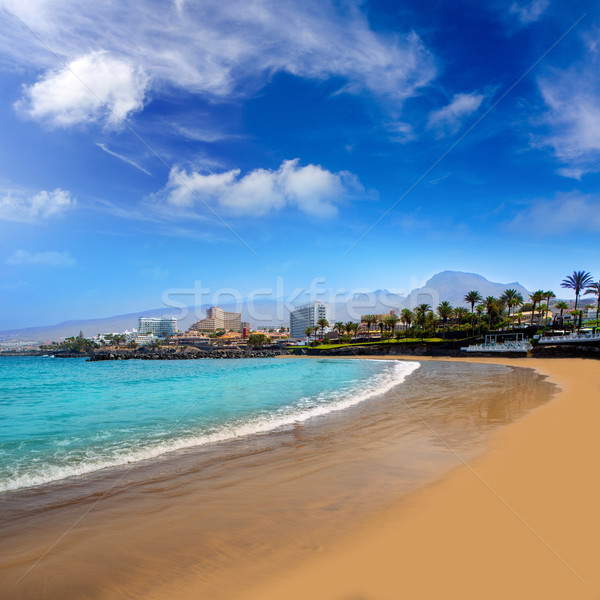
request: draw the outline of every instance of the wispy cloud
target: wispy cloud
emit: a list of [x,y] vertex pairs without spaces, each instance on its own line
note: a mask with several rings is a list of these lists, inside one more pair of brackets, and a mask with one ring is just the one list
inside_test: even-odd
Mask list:
[[525,4],[513,3],[510,8],[510,13],[515,16],[524,25],[526,25],[538,21],[546,11],[550,4],[549,0],[533,0],[533,1]]
[[385,128],[389,134],[390,141],[401,143],[403,144],[412,141],[417,137],[410,123],[399,121],[386,123]]
[[4,220],[29,223],[43,220],[50,217],[59,216],[75,206],[76,201],[70,192],[58,188],[52,191],[43,190],[33,195],[27,193],[20,189],[0,190],[0,220]]
[[508,224],[508,229],[538,236],[563,234],[567,235],[573,232],[586,233],[600,233],[600,194],[582,194],[578,192],[569,193],[558,193],[553,199],[538,199],[518,213]]
[[110,155],[115,157],[132,166],[136,168],[146,174],[152,177],[152,173],[151,173],[134,161],[125,156],[115,152],[109,149],[102,143],[96,143],[96,145],[102,149],[102,150]]
[[76,264],[75,259],[66,251],[61,252],[57,251],[33,252],[21,249],[16,251],[6,259],[6,264],[15,266],[18,265],[38,265],[56,267],[70,267]]
[[241,176],[240,168],[224,172],[203,174],[197,171],[187,171],[180,167],[174,167],[171,171],[167,187],[156,197],[172,207],[189,209],[202,203],[219,206],[232,215],[261,216],[273,211],[280,210],[287,206],[294,206],[301,211],[314,217],[327,218],[337,215],[337,203],[363,189],[356,177],[348,172],[333,173],[318,165],[301,166],[298,159],[283,162],[277,170],[257,169]]
[[159,281],[167,279],[170,271],[158,265],[154,265],[156,266],[143,268],[139,271],[143,277],[151,279],[155,281]]
[[483,94],[473,93],[459,93],[454,96],[449,104],[431,113],[428,120],[427,128],[435,131],[438,137],[455,134],[460,128],[468,117],[477,111],[481,105],[485,97]]
[[174,122],[169,125],[168,129],[177,135],[190,140],[195,141],[210,143],[239,139],[243,136],[226,133],[216,128],[196,126],[192,125],[185,125]]
[[600,68],[600,49],[596,46],[590,45],[583,61],[565,70],[553,70],[538,79],[538,86],[546,108],[542,121],[547,128],[547,133],[533,138],[533,144],[539,147],[550,147],[558,160],[564,165],[558,172],[562,175],[579,179],[583,174],[600,171],[600,81],[597,75]]
[[0,284],[0,288],[4,291],[11,292],[18,292],[32,289],[34,287],[30,283],[26,281],[21,279],[13,282],[5,282]]
[[[345,82],[347,93],[360,93],[367,90],[376,95],[391,98],[398,104],[431,82],[437,71],[434,58],[410,26],[393,36],[373,31],[358,3],[337,3],[318,0],[272,2],[260,0],[250,3],[240,0],[209,0],[191,3],[178,2],[170,7],[158,2],[148,2],[142,10],[116,0],[82,3],[75,0],[40,0],[32,4],[18,0],[2,0],[6,12],[0,18],[5,33],[0,40],[0,51],[12,56],[18,64],[55,66],[53,58],[34,35],[24,39],[22,27],[16,27],[11,13],[24,22],[72,67],[120,117],[126,117],[142,107],[148,76],[154,89],[169,86],[215,99],[225,99],[250,93],[262,87],[276,72],[284,72],[300,77],[321,80],[335,76]],[[48,71],[40,81],[26,89],[25,108],[32,117],[46,118],[56,125],[66,125],[101,118],[102,112],[95,100],[82,98],[89,92],[80,90],[67,69]],[[102,49],[105,53],[90,53],[90,48]],[[51,100],[43,100],[47,92]]]
[[119,127],[129,115],[142,109],[148,80],[143,70],[127,59],[119,58],[105,52],[92,52],[71,61],[64,67],[46,72],[36,83],[24,87],[23,98],[15,104],[17,110],[31,119],[40,121],[54,127],[68,127],[73,125],[100,122],[109,127]]

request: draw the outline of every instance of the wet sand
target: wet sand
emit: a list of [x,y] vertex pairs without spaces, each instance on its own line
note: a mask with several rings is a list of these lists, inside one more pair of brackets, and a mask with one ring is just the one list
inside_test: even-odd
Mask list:
[[[565,390],[561,397],[507,428],[498,430],[549,399],[554,387],[529,369],[419,361],[424,365],[403,384],[401,399],[393,394],[279,432],[170,456],[125,472],[117,470],[42,489],[6,495],[0,506],[0,593],[3,598],[397,598],[402,592],[412,597],[469,597],[469,587],[483,571],[477,560],[466,572],[445,566],[445,552],[451,565],[469,549],[478,561],[489,554],[506,589],[518,590],[517,576],[491,552],[497,539],[470,539],[485,530],[488,515],[502,534],[522,527],[532,540],[527,547],[515,532],[514,543],[533,556],[539,540],[501,503],[506,515],[485,495],[491,492],[462,464],[507,465],[516,482],[499,480],[485,470],[520,516],[521,500],[510,493],[516,485],[526,496],[534,481],[553,472],[554,465],[545,461],[546,451],[535,442],[511,448],[512,432],[520,430],[555,406],[561,406],[572,382],[568,375],[555,381]],[[516,361],[511,364],[548,370],[547,364],[598,367],[589,361]],[[535,509],[535,519],[552,512],[553,500],[536,498],[522,509]],[[562,564],[551,552],[550,567],[557,576]],[[445,593],[423,592],[436,580]],[[551,432],[555,442],[563,436],[560,421]],[[451,595],[449,574],[454,573],[459,583]],[[494,435],[491,451],[476,459]],[[534,471],[526,471],[532,456],[539,461]],[[504,547],[510,560],[514,549]],[[424,577],[420,588],[410,586]],[[452,514],[451,507],[464,511]]]
[[[391,512],[375,516],[325,555],[261,583],[242,597],[250,599],[299,598],[350,600],[413,598],[489,598],[600,599],[600,487],[598,462],[600,458],[600,362],[582,359],[494,360],[498,363],[527,366],[547,375],[562,389],[555,399],[511,426],[496,432],[485,454],[460,466],[443,480],[412,495],[409,503],[400,503]],[[491,359],[471,359],[471,362],[487,362]]]

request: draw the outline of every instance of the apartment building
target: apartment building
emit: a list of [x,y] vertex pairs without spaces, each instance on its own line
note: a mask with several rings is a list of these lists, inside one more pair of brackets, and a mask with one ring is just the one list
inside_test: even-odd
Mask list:
[[290,337],[293,339],[302,339],[306,337],[305,331],[309,327],[313,327],[318,326],[318,321],[323,318],[328,319],[328,305],[318,301],[298,307],[290,313]]
[[206,318],[199,321],[190,326],[190,331],[213,332],[222,329],[228,331],[232,330],[236,332],[242,332],[243,325],[241,319],[241,313],[228,312],[218,307],[209,307],[206,312]]

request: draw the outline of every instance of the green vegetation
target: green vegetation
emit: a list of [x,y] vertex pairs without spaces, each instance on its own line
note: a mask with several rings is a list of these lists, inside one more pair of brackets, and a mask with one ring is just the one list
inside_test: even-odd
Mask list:
[[[392,314],[377,317],[373,315],[363,315],[358,323],[350,321],[345,323],[337,322],[332,327],[339,335],[339,340],[330,343],[326,340],[319,342],[315,339],[309,346],[319,349],[332,349],[350,346],[365,346],[381,344],[415,343],[419,342],[438,343],[448,338],[455,342],[464,341],[491,331],[501,331],[523,326],[526,312],[528,324],[535,327],[540,331],[550,331],[558,325],[562,328],[574,327],[572,323],[564,323],[564,311],[570,309],[567,302],[559,301],[552,307],[553,311],[560,312],[560,317],[555,313],[550,323],[551,301],[557,297],[552,290],[538,290],[532,293],[526,303],[520,291],[508,287],[499,297],[489,296],[484,298],[477,290],[471,290],[464,297],[465,306],[454,307],[447,301],[441,301],[434,310],[429,304],[423,303],[411,310],[407,308],[401,310],[400,315]],[[577,309],[581,293],[595,296],[596,320],[586,322],[593,327],[600,321],[600,281],[594,282],[587,271],[576,271],[562,282],[562,286],[575,290],[575,310],[570,311],[578,327],[582,325],[584,311]],[[373,331],[378,327],[380,335],[378,339],[373,340]],[[328,324],[319,322],[319,327],[311,330],[321,329],[321,333]],[[362,324],[360,341],[355,339]]]
[[98,348],[99,344],[95,343],[90,339],[84,337],[82,332],[80,331],[79,335],[67,338],[61,342],[53,342],[48,345],[40,345],[40,350],[45,351],[81,353],[86,352],[94,348]]
[[319,349],[331,349],[344,347],[363,346],[373,346],[385,344],[412,343],[438,343],[443,341],[443,338],[433,337],[431,338],[414,338],[392,339],[372,341],[361,343],[346,343],[324,344],[319,344],[313,347]]
[[266,335],[261,333],[253,333],[248,336],[248,345],[257,348],[262,348],[266,344],[270,342],[270,338]]

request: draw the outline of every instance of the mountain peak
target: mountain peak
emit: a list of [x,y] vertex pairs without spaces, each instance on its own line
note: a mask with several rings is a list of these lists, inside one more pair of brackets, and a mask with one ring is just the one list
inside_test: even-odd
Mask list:
[[[418,296],[422,301],[434,306],[441,301],[447,301],[456,306],[465,305],[464,297],[469,291],[474,290],[478,291],[482,297],[491,296],[500,296],[507,288],[513,288],[522,294],[524,298],[529,295],[529,291],[519,282],[501,283],[493,282],[478,274],[458,271],[443,271],[432,276],[422,288],[417,288],[411,292],[410,297],[412,304]],[[424,296],[429,296],[428,301]]]

